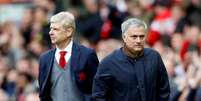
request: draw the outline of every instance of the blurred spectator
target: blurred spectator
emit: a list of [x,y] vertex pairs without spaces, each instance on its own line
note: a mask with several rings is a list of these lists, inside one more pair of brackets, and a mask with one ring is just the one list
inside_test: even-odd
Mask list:
[[185,38],[183,41],[182,46],[180,52],[181,59],[183,60],[184,58],[185,53],[189,50],[190,52],[191,50],[194,51],[194,50],[198,51],[199,43],[198,44],[200,37],[199,38],[201,31],[199,26],[194,25],[191,25],[187,26],[184,34],[186,35],[184,36]]
[[7,73],[6,77],[7,75],[6,79],[4,87],[3,87],[7,94],[14,99],[15,98],[16,88],[16,82],[18,74],[17,70],[13,69],[12,69]]
[[201,22],[200,24],[201,20],[201,1],[199,0],[191,0],[189,4],[190,4],[187,8],[186,13],[188,14],[186,16],[189,22],[195,25],[201,26]]
[[31,60],[31,68],[32,66],[31,71],[32,71],[31,74],[33,78],[32,85],[34,90],[36,91],[40,90],[39,89],[38,79],[37,79],[39,75],[39,64],[37,59],[33,58]]
[[8,98],[8,97],[5,92],[1,89],[0,90],[0,101],[9,101]]
[[107,0],[97,0],[99,1],[91,0],[83,0],[84,5],[88,12],[89,12],[89,16],[86,20],[82,21],[83,20],[78,20],[77,27],[78,25],[78,30],[80,30],[85,38],[89,40],[90,43],[94,43],[96,44],[99,40],[103,39],[114,38],[120,39],[121,37],[121,29],[120,31],[121,22],[122,22],[124,18],[122,13],[118,11],[118,9],[114,6],[109,4]]
[[153,12],[151,8],[149,8],[151,4],[148,3],[152,0],[144,1],[146,0],[125,0],[127,8],[126,17],[135,17],[139,18],[143,20],[147,23],[151,23],[149,22],[150,20],[153,16]]
[[174,32],[182,34],[186,23],[188,23],[188,22],[185,16],[186,16],[185,7],[182,6],[182,4],[174,4],[171,8],[171,13],[172,17],[171,18],[174,24],[175,24],[174,27]]
[[119,48],[122,47],[123,43],[121,41],[113,39],[110,39],[106,40],[101,40],[97,45],[96,49],[99,60],[101,60],[108,55],[114,51],[114,50]]
[[41,43],[43,42],[39,40],[31,40],[30,44],[28,45],[28,49],[27,49],[29,52],[29,56],[36,58],[39,58],[39,56],[43,51],[48,49],[48,47],[44,47],[45,44]]
[[88,40],[89,40],[90,43],[95,43],[99,40],[99,36],[101,29],[101,25],[102,27],[103,22],[101,18],[98,10],[98,6],[97,2],[96,2],[93,0],[83,0],[84,5],[86,9],[88,12],[89,13],[87,18],[84,19],[86,20],[82,20],[82,18],[79,18],[77,22],[77,26],[76,24],[78,31],[78,33],[81,33],[81,37],[82,36]]
[[39,94],[37,93],[31,93],[29,94],[25,97],[25,101],[40,101],[39,96]]
[[48,16],[48,9],[46,7],[40,6],[36,6],[34,9],[34,22],[32,26],[32,37],[34,41],[34,39],[38,40],[43,41],[41,42],[45,45],[43,46],[48,46],[50,48],[51,46],[49,34],[49,26],[48,19],[49,21]]
[[16,65],[16,69],[20,72],[23,72],[30,73],[33,71],[30,71],[31,67],[30,58],[29,57],[25,57],[17,61]]
[[14,22],[11,22],[7,21],[9,22],[4,22],[3,26],[5,26],[2,29],[2,33],[0,34],[1,38],[0,36],[1,41],[0,43],[1,55],[8,57],[9,61],[9,65],[13,68],[17,60],[21,58],[22,57],[24,52],[23,48],[24,40],[22,37],[20,32],[16,25],[15,26]]
[[11,23],[13,22],[8,22],[10,21],[3,23],[2,26],[1,30],[0,39],[1,40],[0,43],[1,55],[8,55],[9,51],[9,46],[11,39],[12,31],[11,33],[12,29],[11,28],[13,24]]
[[182,46],[182,45],[184,38],[181,34],[177,33],[174,33],[171,38],[171,46],[172,50],[174,53],[174,58],[173,59],[176,64],[180,63],[181,61],[180,55],[179,54],[181,50]]
[[101,39],[114,38],[120,39],[121,37],[121,23],[123,22],[124,18],[122,15],[122,13],[118,11],[118,10],[115,6],[111,5],[109,5],[107,0],[98,0],[99,12],[101,17],[103,21],[103,25],[102,25],[100,33],[100,37]]
[[20,27],[23,37],[25,40],[25,42],[24,43],[26,48],[27,44],[29,44],[31,40],[32,35],[31,37],[32,27],[31,29],[33,22],[33,9],[31,8],[27,8],[24,12],[24,14],[21,20]]
[[16,84],[16,95],[17,93],[16,97],[17,101],[25,101],[25,97],[27,93],[28,94],[32,92],[34,92],[33,85],[32,87],[31,81],[32,83],[32,79],[31,75],[25,72],[19,72],[17,77]]

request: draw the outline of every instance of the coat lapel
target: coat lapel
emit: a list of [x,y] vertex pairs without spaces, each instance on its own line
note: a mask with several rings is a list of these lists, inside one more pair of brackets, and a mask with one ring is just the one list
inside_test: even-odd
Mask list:
[[80,55],[80,49],[78,45],[79,44],[77,44],[73,42],[72,52],[71,57],[71,66],[73,71],[75,72],[79,69]]
[[[47,70],[43,72],[46,73],[44,80],[43,87],[44,88],[46,86],[48,78],[50,77],[50,73],[53,66],[54,60],[54,56],[56,49],[56,48],[52,50],[51,50],[48,56],[47,55],[47,59],[44,61],[46,61],[47,69],[44,70]],[[48,60],[49,60],[49,61],[48,62]]]

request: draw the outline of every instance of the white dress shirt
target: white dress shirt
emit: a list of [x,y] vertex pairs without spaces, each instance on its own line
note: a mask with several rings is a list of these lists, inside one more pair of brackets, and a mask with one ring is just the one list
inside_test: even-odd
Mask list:
[[73,41],[71,40],[69,44],[63,49],[62,50],[60,49],[56,46],[55,58],[56,58],[57,63],[59,63],[60,55],[60,51],[66,51],[67,52],[65,56],[66,63],[67,62],[68,62],[71,56],[72,52]]

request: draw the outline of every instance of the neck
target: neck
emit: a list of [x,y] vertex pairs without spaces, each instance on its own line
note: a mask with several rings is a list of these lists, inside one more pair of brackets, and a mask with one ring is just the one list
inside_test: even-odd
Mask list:
[[69,44],[71,40],[72,39],[68,40],[67,41],[63,43],[57,44],[57,47],[61,50],[65,49],[68,44]]
[[123,50],[124,53],[128,56],[132,58],[136,58],[142,56],[143,55],[143,51],[132,51],[124,45]]

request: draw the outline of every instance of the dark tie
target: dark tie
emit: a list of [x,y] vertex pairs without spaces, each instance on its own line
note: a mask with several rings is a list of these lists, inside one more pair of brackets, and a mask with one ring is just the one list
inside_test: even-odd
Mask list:
[[60,55],[59,64],[62,68],[64,68],[66,63],[65,56],[67,52],[65,51],[60,51]]

